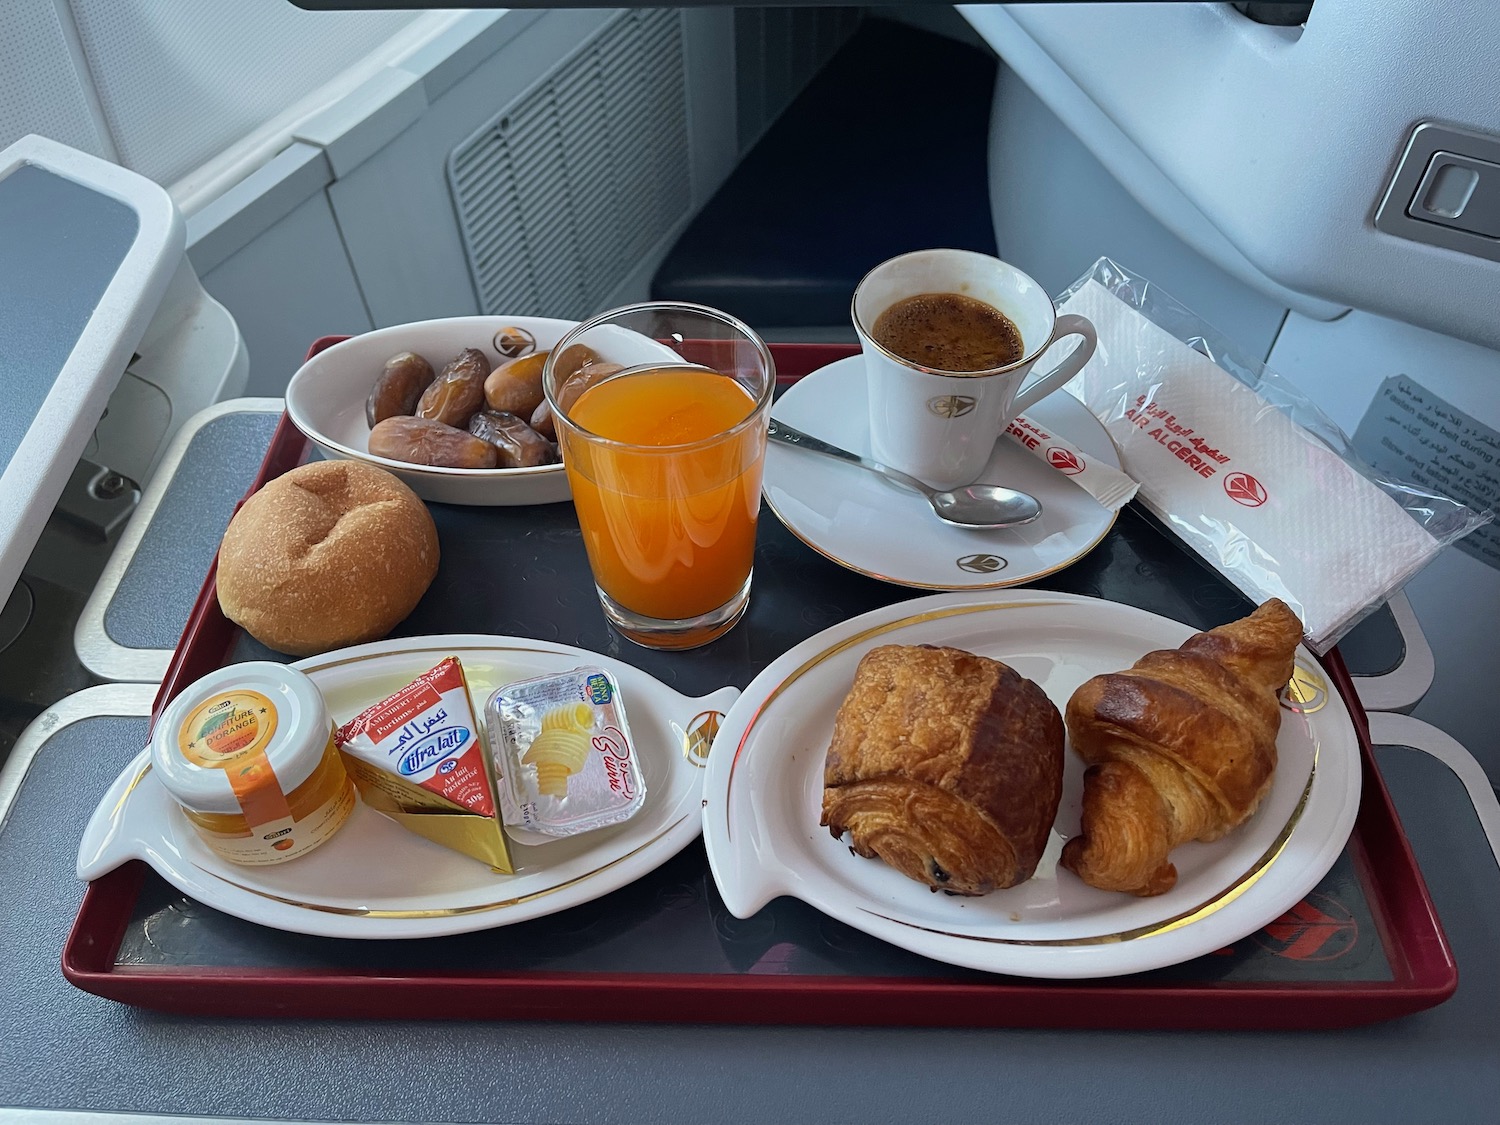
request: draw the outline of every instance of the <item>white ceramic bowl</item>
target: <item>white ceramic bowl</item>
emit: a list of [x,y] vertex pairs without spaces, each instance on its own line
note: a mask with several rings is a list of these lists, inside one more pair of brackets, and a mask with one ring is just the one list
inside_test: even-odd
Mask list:
[[391,471],[427,501],[478,506],[528,505],[564,501],[571,496],[562,464],[512,469],[455,469],[412,464],[369,454],[365,407],[368,396],[387,359],[404,350],[423,355],[438,372],[464,348],[479,348],[495,366],[503,360],[493,340],[502,328],[514,326],[532,333],[538,350],[551,349],[577,322],[547,318],[500,316],[472,316],[422,321],[388,327],[350,338],[309,359],[292,377],[285,395],[287,412],[293,423],[328,457],[358,459]]

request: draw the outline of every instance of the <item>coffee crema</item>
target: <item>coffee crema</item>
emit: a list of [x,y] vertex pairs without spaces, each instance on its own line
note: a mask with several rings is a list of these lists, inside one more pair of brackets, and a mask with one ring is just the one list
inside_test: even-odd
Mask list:
[[879,315],[870,331],[873,339],[887,351],[906,361],[937,371],[960,373],[977,373],[1007,366],[1024,358],[1024,347],[1018,327],[994,306],[963,294],[945,292],[914,295],[896,302]]

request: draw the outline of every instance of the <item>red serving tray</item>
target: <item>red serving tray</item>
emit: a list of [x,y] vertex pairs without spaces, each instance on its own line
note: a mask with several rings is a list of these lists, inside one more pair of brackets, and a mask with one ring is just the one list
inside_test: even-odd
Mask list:
[[[1348,847],[1394,979],[1387,981],[1164,981],[1125,977],[1097,981],[967,980],[789,975],[523,971],[448,972],[400,967],[379,971],[290,970],[283,968],[120,965],[116,958],[149,868],[134,861],[89,884],[61,957],[64,977],[83,990],[128,1004],[191,1015],[310,1018],[536,1019],[814,1024],[1148,1028],[1330,1028],[1377,1022],[1443,1003],[1457,988],[1456,963],[1370,748],[1368,723],[1342,659],[1335,650],[1323,665],[1353,715],[1361,749],[1363,782],[1359,813]],[[212,565],[154,703],[152,721],[180,689],[226,661],[238,631],[219,611]],[[248,495],[305,459],[308,443],[284,415]],[[780,345],[772,345],[780,378],[789,382],[855,351],[846,345]],[[309,357],[345,337],[324,337],[313,344]]]

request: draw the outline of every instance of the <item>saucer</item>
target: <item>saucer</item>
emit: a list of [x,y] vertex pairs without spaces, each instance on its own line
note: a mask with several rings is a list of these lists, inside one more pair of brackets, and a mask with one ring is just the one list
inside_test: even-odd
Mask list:
[[[925,498],[857,466],[769,442],[763,484],[764,497],[783,524],[809,547],[851,570],[898,585],[931,590],[993,589],[1026,583],[1071,565],[1104,539],[1117,516],[1068,478],[1008,438],[1001,438],[978,481],[1027,491],[1041,502],[1044,514],[1031,524],[1003,530],[966,530],[940,521]],[[833,362],[796,382],[776,401],[773,417],[854,452],[869,456],[868,415],[863,359],[857,356]],[[1118,453],[1102,424],[1077,399],[1060,390],[1026,411],[1028,419],[1066,438],[1085,455],[1120,468]]]

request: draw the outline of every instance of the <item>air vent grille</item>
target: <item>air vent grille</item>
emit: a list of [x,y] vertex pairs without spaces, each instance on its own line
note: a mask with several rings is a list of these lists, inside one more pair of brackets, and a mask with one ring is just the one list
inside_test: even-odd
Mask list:
[[594,313],[639,262],[689,212],[691,196],[681,15],[677,10],[636,10],[621,14],[450,154],[448,177],[479,302],[483,312],[579,318]]

